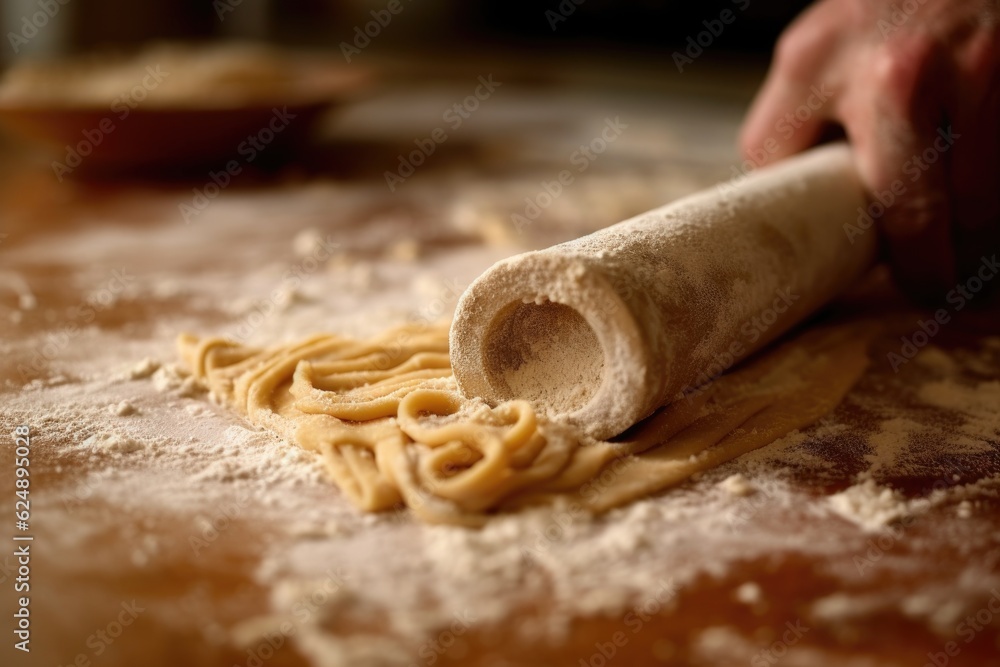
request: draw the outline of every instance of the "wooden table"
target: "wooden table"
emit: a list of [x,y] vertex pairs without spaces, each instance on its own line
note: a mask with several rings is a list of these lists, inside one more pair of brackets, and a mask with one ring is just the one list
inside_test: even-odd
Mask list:
[[[958,518],[958,496],[870,533],[830,511],[827,496],[850,486],[872,464],[875,405],[918,423],[943,418],[916,404],[911,389],[938,372],[957,382],[987,382],[1000,368],[985,361],[943,369],[914,359],[895,374],[886,359],[920,317],[879,281],[844,310],[879,315],[887,328],[873,349],[871,370],[832,421],[806,433],[798,444],[824,465],[792,466],[757,452],[645,503],[649,517],[627,509],[578,528],[548,553],[606,549],[610,562],[578,566],[571,578],[552,573],[559,559],[462,565],[461,558],[484,553],[475,536],[447,535],[455,550],[442,552],[443,536],[405,516],[360,517],[306,458],[287,465],[310,473],[298,481],[269,475],[269,465],[294,449],[251,432],[243,450],[212,450],[241,432],[238,419],[199,396],[124,377],[144,356],[174,363],[173,337],[180,331],[234,333],[291,269],[302,275],[293,294],[249,333],[257,341],[324,328],[365,335],[419,312],[447,313],[462,287],[497,258],[587,232],[728,177],[740,165],[732,146],[740,116],[760,72],[697,71],[680,80],[655,70],[535,67],[465,62],[430,81],[398,66],[378,93],[332,118],[322,143],[292,164],[250,166],[188,223],[179,208],[209,186],[209,173],[162,180],[126,178],[57,181],[45,160],[11,147],[3,163],[0,310],[0,421],[5,442],[0,470],[8,537],[14,536],[14,427],[28,424],[31,432],[31,654],[11,650],[15,606],[13,540],[2,551],[3,665],[248,665],[264,645],[251,620],[274,612],[279,582],[317,568],[323,552],[352,574],[352,597],[311,620],[326,636],[403,649],[410,659],[328,657],[325,663],[296,636],[283,636],[264,664],[669,665],[924,665],[1000,665],[1000,622],[988,608],[1000,585],[1000,506],[994,486],[976,496],[967,517]],[[944,436],[936,462],[906,474],[888,466],[875,479],[918,499],[935,486],[950,490],[1000,473],[996,434],[959,455]],[[446,637],[447,625],[421,639],[397,627],[408,617],[420,627],[419,586],[428,586],[426,568],[441,569],[433,591],[465,590],[474,621],[441,651],[423,642]],[[571,156],[616,117],[628,127],[520,234],[511,221],[564,169],[578,169]],[[989,317],[956,318],[932,343],[939,350],[981,350],[996,327]],[[384,176],[439,125],[448,137],[392,192]],[[491,73],[502,84],[455,128],[442,115]],[[318,232],[335,246],[335,262],[312,270],[292,242]],[[140,451],[96,451],[81,444],[103,429],[137,439]],[[632,545],[614,543],[616,522],[635,521],[651,534]],[[718,483],[737,472],[759,486],[748,497],[727,496]],[[956,624],[979,611],[981,626],[968,643]],[[657,589],[636,590],[660,577],[675,584],[656,605]],[[108,411],[125,396],[140,412],[125,418]],[[221,458],[233,467],[228,486],[223,472],[198,476]],[[386,604],[387,585],[399,594],[395,613]],[[538,630],[558,616],[563,633]],[[224,529],[206,533],[203,524],[222,518]],[[634,609],[652,610],[639,624]],[[366,602],[368,583],[381,591]]]

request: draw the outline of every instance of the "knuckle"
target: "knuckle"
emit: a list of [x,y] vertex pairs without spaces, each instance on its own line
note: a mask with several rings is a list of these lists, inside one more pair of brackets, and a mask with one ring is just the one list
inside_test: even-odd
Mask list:
[[908,112],[920,103],[920,98],[926,83],[931,75],[938,53],[937,43],[929,37],[918,36],[904,40],[895,40],[876,52],[872,62],[873,93],[881,98],[894,110]]
[[804,13],[789,26],[779,37],[776,43],[773,57],[775,67],[791,78],[802,80],[814,75],[834,55],[844,27],[843,22],[835,19],[834,14],[842,11],[829,2],[819,2]]
[[812,55],[813,43],[809,36],[810,31],[799,27],[793,27],[782,34],[777,41],[774,54],[774,61],[776,68],[787,76],[794,78],[800,78],[810,74],[815,59]]

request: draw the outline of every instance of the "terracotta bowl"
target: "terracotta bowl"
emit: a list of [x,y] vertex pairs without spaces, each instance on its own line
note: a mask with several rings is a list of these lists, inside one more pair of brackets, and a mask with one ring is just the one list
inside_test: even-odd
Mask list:
[[231,159],[243,164],[264,156],[271,158],[299,145],[310,136],[318,118],[333,107],[357,96],[369,87],[373,79],[371,72],[337,65],[313,65],[291,75],[295,83],[286,91],[276,90],[273,95],[257,95],[241,104],[135,105],[126,116],[121,108],[30,102],[0,100],[0,125],[12,135],[47,151],[51,156],[57,175],[103,170],[121,171],[131,168],[171,168],[216,164],[222,167]]

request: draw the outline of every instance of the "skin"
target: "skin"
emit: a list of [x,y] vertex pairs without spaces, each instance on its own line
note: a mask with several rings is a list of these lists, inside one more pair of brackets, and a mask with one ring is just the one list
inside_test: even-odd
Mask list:
[[[776,124],[808,100],[812,86],[824,85],[831,96],[788,136],[780,135],[777,148],[757,164],[777,161],[814,145],[839,126],[854,148],[859,174],[872,196],[892,190],[903,191],[876,221],[890,266],[899,285],[913,296],[937,303],[957,282],[975,274],[982,257],[1000,251],[1000,1],[991,0],[820,0],[799,17],[780,38],[771,70],[744,123],[739,144],[746,159],[760,158],[763,143],[776,136]],[[951,126],[953,144],[941,151],[940,129]]]

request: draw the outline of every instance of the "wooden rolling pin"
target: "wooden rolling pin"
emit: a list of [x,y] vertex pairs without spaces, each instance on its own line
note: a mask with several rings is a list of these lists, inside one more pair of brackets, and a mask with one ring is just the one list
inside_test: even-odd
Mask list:
[[867,200],[847,144],[822,146],[727,184],[700,192],[579,239],[500,261],[473,282],[460,299],[450,333],[451,363],[462,393],[495,404],[512,399],[526,399],[547,416],[574,423],[594,438],[615,437],[668,402],[693,394],[732,365],[767,344],[847,288],[873,264],[877,253],[874,229],[849,239],[844,226],[853,223]]

